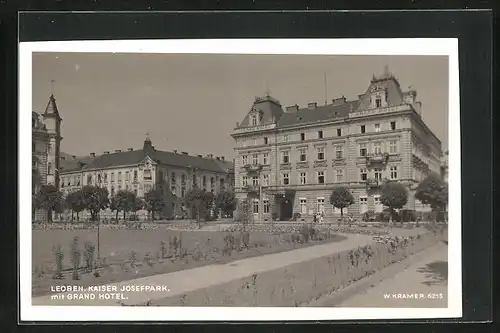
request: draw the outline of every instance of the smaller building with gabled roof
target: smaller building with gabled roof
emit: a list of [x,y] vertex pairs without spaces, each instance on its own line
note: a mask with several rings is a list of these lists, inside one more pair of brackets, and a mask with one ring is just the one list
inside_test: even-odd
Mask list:
[[[197,187],[216,194],[221,191],[230,190],[234,183],[234,166],[232,161],[226,161],[224,157],[215,157],[211,155],[191,155],[186,152],[173,151],[173,152],[157,150],[153,145],[151,139],[147,137],[144,141],[142,148],[138,149],[129,148],[125,150],[106,151],[98,155],[91,153],[87,156],[80,157],[63,154],[60,161],[61,175],[60,190],[67,193],[77,190],[86,185],[96,185],[106,187],[112,197],[120,190],[128,190],[134,192],[139,198],[156,186],[161,186],[165,191],[165,195],[172,196],[172,207],[166,207],[162,215],[163,219],[186,214],[183,204],[183,199],[189,189]],[[112,212],[103,212],[105,216]]]

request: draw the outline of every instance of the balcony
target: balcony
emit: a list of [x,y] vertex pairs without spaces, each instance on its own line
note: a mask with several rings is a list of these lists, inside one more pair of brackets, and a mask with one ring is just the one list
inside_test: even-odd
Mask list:
[[389,158],[389,154],[387,153],[376,153],[372,154],[369,154],[365,156],[366,161],[366,165],[368,166],[380,164],[383,165],[387,164]]
[[365,181],[367,189],[369,190],[372,189],[376,189],[381,187],[382,183],[382,181],[378,179],[369,179]]
[[264,167],[260,164],[247,164],[243,166],[246,171],[250,173],[251,172],[260,172],[262,169]]
[[283,170],[291,170],[291,163],[287,162],[289,163],[281,163],[280,165],[280,169]]
[[301,161],[303,162],[297,162],[296,165],[296,169],[305,169],[309,168],[309,162],[305,161]]
[[260,192],[260,188],[259,185],[246,185],[248,186],[243,186],[242,189],[243,191],[248,192],[248,195],[253,196],[259,196]]
[[327,161],[325,160],[318,160],[314,161],[313,167],[315,168],[320,167],[327,167]]

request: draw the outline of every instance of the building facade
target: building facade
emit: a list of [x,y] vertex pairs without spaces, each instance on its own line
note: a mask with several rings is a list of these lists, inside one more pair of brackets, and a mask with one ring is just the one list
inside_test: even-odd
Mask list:
[[340,211],[330,204],[330,196],[334,187],[344,186],[350,189],[356,201],[346,211],[354,215],[360,215],[369,210],[379,212],[384,208],[380,201],[380,187],[385,180],[401,182],[409,189],[409,198],[405,209],[428,210],[414,198],[415,186],[431,172],[440,172],[441,142],[421,119],[421,103],[416,100],[417,92],[412,90],[402,92],[398,80],[386,69],[382,75],[373,77],[365,92],[350,102],[343,96],[325,105],[310,102],[305,109],[296,105],[283,108],[278,100],[268,95],[256,98],[251,109],[232,134],[235,141],[235,192],[238,199],[251,198],[253,213],[262,219],[271,219],[273,212],[280,220],[287,220],[297,213],[306,216],[321,212],[328,216],[340,215]]
[[51,95],[44,112],[41,115],[32,111],[32,165],[34,172],[36,169],[37,179],[33,183],[33,190],[36,191],[35,186],[38,187],[42,185],[54,185],[56,188],[59,187],[59,169],[61,133],[61,124],[62,120],[59,113],[54,96]]
[[[190,155],[186,152],[181,153],[156,150],[150,139],[146,138],[141,149],[134,149],[130,148],[125,151],[117,150],[99,155],[92,153],[87,157],[81,158],[64,156],[61,160],[61,191],[66,194],[79,189],[86,185],[95,185],[106,187],[111,197],[121,190],[128,190],[134,192],[137,197],[142,197],[152,188],[160,186],[164,191],[164,196],[170,197],[172,205],[164,208],[159,217],[164,218],[170,218],[176,216],[186,216],[187,212],[182,201],[188,190],[197,187],[216,194],[221,191],[232,190],[234,179],[233,162],[226,161],[224,157],[204,156],[200,155],[194,156]],[[100,216],[113,217],[113,213],[109,209]]]

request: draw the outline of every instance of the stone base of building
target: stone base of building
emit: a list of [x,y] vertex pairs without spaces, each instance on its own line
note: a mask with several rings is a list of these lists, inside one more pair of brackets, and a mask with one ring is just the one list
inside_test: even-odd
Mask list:
[[[301,218],[312,219],[315,214],[322,213],[324,217],[331,220],[332,218],[336,220],[341,217],[340,209],[335,208],[330,202],[331,190],[321,189],[315,190],[292,190],[274,193],[264,192],[259,195],[251,194],[243,192],[236,193],[236,199],[239,200],[249,199],[253,214],[261,220],[276,218],[277,220],[286,221],[293,219],[299,213]],[[348,207],[344,208],[343,215],[361,218],[365,212],[372,211],[376,213],[381,212],[386,208],[380,202],[380,189],[369,189],[356,187],[351,189],[354,199],[354,203]],[[402,208],[405,209],[423,212],[430,211],[429,207],[418,202],[414,197],[414,191],[408,191],[408,203]]]

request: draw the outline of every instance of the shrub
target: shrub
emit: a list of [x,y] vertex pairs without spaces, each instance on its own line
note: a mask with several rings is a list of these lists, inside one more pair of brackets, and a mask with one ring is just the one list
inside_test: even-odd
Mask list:
[[296,221],[300,219],[301,218],[301,214],[298,212],[297,212],[293,214],[293,220]]
[[84,246],[84,259],[86,264],[86,268],[88,272],[92,271],[94,260],[95,247],[92,243],[88,242],[86,242]]
[[400,211],[401,221],[404,222],[411,222],[416,221],[417,214],[416,213],[414,210],[406,209]]
[[278,214],[275,212],[273,212],[272,215],[272,219],[273,221],[277,221],[278,219]]
[[132,250],[130,254],[129,259],[131,267],[135,267],[135,263],[137,260],[137,252],[133,250]]
[[63,272],[63,267],[64,253],[60,244],[59,244],[53,248],[53,252],[55,257],[56,269],[53,278],[56,279],[62,279],[63,277],[62,270]]
[[367,211],[363,214],[362,219],[365,222],[372,222],[376,220],[376,216],[374,211],[372,210],[368,210],[370,211]]
[[250,245],[250,233],[247,231],[243,232],[242,232],[241,236],[242,242],[243,247],[248,248]]
[[166,243],[163,241],[161,241],[160,246],[160,257],[161,259],[165,259],[166,258],[166,254],[167,250],[166,247]]
[[301,228],[299,233],[302,235],[303,239],[304,242],[308,242],[310,238],[311,234],[311,228],[309,225],[305,224],[303,224]]

